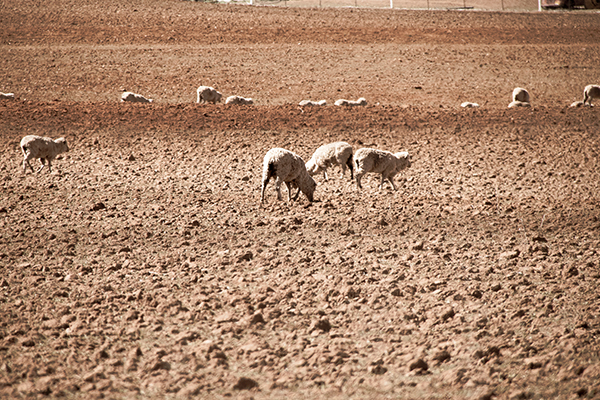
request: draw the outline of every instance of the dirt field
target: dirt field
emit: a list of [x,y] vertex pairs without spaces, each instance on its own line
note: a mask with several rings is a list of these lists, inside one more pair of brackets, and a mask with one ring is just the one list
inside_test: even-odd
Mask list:
[[[80,1],[4,2],[0,8],[0,92],[15,92],[16,100],[0,104],[0,398],[138,398],[343,399],[388,398],[563,399],[600,397],[600,217],[599,108],[569,108],[588,83],[600,83],[600,26],[597,12],[523,13],[285,8],[233,6],[159,0],[98,2]],[[272,147],[284,147],[308,159],[318,146],[335,140],[411,154],[412,167],[396,177],[397,192],[371,173],[363,179],[363,191],[334,167],[327,182],[319,174],[314,203],[277,201],[273,182],[267,187],[267,203],[259,207],[263,155]],[[52,171],[23,174],[19,140],[27,133],[67,138],[71,150],[54,161]],[[237,94],[256,99],[256,106],[206,105],[193,103],[198,85],[213,85],[226,96]],[[532,95],[532,108],[507,109],[513,87],[526,87]],[[153,104],[119,104],[123,88],[154,98]],[[337,98],[366,98],[369,106],[347,110],[332,105]],[[301,99],[328,100],[328,107],[300,109]],[[481,103],[478,109],[460,109],[463,100]]]

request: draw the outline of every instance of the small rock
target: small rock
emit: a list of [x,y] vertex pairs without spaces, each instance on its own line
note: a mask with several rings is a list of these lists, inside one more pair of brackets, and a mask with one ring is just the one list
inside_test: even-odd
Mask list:
[[260,313],[254,314],[250,322],[250,325],[254,325],[259,323],[264,324],[265,322],[263,315]]
[[419,372],[424,372],[428,370],[428,364],[421,358],[419,358],[409,364],[409,371],[417,370]]
[[328,332],[330,331],[332,327],[330,322],[326,319],[321,319],[315,324],[314,328],[317,329],[318,329],[324,332]]
[[240,262],[245,261],[249,261],[253,259],[253,253],[249,251],[238,257],[237,261]]
[[238,381],[233,387],[234,390],[249,390],[258,387],[258,383],[254,380],[249,378],[244,377],[240,377]]
[[451,359],[451,357],[450,353],[446,350],[442,350],[433,355],[433,359],[441,364],[442,363],[446,361]]
[[132,154],[128,157],[128,161],[134,161],[136,160],[133,154]]
[[376,375],[380,375],[385,374],[388,370],[387,368],[382,365],[372,365],[368,367],[368,372]]
[[423,241],[419,241],[415,243],[414,243],[412,247],[411,248],[412,250],[416,250],[420,251],[424,249],[424,243]]
[[96,211],[106,209],[106,207],[103,202],[100,202],[96,203],[92,206],[91,211]]

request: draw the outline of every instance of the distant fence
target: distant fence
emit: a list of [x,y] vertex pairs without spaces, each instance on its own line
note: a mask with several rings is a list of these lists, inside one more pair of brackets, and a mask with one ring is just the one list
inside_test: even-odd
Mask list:
[[455,9],[497,11],[535,11],[539,10],[539,0],[216,0],[220,2],[233,3],[240,3],[266,6],[270,5],[275,6],[300,7],[340,7],[404,9]]

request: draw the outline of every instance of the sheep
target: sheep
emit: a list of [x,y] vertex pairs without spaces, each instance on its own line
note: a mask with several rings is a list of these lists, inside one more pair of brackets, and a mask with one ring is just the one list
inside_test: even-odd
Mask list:
[[146,103],[150,103],[154,101],[152,99],[148,99],[141,95],[126,91],[122,93],[121,98],[121,102],[127,102]]
[[528,102],[525,102],[517,100],[516,100],[509,103],[508,108],[521,107],[529,107],[532,105]]
[[211,87],[205,86],[200,86],[197,90],[197,103],[212,102],[210,103],[216,104],[217,102],[221,102],[222,94],[215,89]]
[[239,96],[230,96],[226,99],[225,104],[232,104],[249,105],[254,104],[254,100],[251,98],[246,98]]
[[327,168],[333,165],[340,165],[342,170],[342,178],[344,174],[347,166],[348,166],[351,175],[351,179],[353,179],[353,163],[352,156],[353,150],[351,145],[345,142],[341,141],[320,146],[314,153],[311,158],[306,164],[306,169],[311,176],[323,171],[324,179],[329,180],[326,172]]
[[582,101],[574,101],[569,107],[573,108],[578,107],[589,106],[586,104]]
[[462,104],[461,102],[461,107],[466,108],[474,108],[479,107],[479,105],[478,103],[468,102],[463,102]]
[[338,106],[347,106],[351,107],[356,106],[364,106],[368,105],[366,99],[362,97],[355,101],[342,99],[340,99],[336,100],[335,105]]
[[0,93],[0,101],[1,99],[14,100],[15,98],[15,97],[14,93]]
[[299,106],[303,107],[304,106],[324,106],[328,103],[327,102],[326,100],[315,101],[307,100],[302,100],[301,102],[300,100]]
[[263,169],[261,193],[261,205],[264,201],[264,196],[266,187],[271,177],[276,177],[276,188],[278,200],[281,200],[280,186],[282,181],[285,183],[288,190],[288,201],[292,200],[291,191],[292,187],[298,187],[298,191],[293,199],[295,202],[301,190],[304,193],[309,201],[313,202],[316,183],[312,177],[308,174],[303,159],[298,155],[290,151],[280,148],[273,148],[266,153],[263,162]]
[[592,100],[595,98],[600,98],[600,85],[587,85],[584,89],[584,96],[583,101],[584,105],[587,105],[592,106]]
[[512,96],[512,100],[513,102],[518,101],[526,103],[530,103],[530,97],[529,93],[526,89],[518,87],[513,90]]
[[50,138],[33,135],[28,135],[23,137],[20,144],[24,157],[23,166],[23,172],[26,173],[26,167],[28,164],[32,171],[34,172],[33,168],[29,162],[29,160],[37,158],[41,160],[42,166],[35,172],[39,172],[45,167],[45,160],[48,160],[48,168],[51,173],[51,161],[59,154],[70,151],[65,138],[61,138],[54,140]]
[[356,174],[356,181],[358,189],[362,189],[361,183],[361,179],[363,175],[369,172],[377,173],[381,173],[381,182],[379,189],[383,189],[383,185],[386,178],[390,182],[394,190],[396,189],[393,179],[396,174],[402,170],[411,167],[410,157],[408,152],[399,152],[394,154],[390,152],[371,148],[360,148],[354,155],[354,159]]

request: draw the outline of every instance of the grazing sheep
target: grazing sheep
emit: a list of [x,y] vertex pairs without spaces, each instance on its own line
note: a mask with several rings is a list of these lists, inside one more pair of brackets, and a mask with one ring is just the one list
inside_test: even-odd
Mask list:
[[14,97],[15,99],[14,93],[0,93],[0,99],[14,100]]
[[223,95],[215,89],[211,87],[205,86],[200,86],[197,90],[197,103],[210,102],[214,104],[221,101]]
[[509,103],[508,108],[521,107],[529,107],[532,105],[528,102],[525,102],[517,100],[516,100]]
[[407,152],[399,152],[394,154],[390,152],[371,148],[360,148],[354,155],[354,160],[356,171],[356,180],[358,189],[362,188],[361,183],[361,179],[363,175],[369,172],[377,173],[381,173],[381,183],[379,187],[381,191],[385,178],[390,182],[395,191],[396,189],[393,179],[398,172],[411,166],[410,157]]
[[45,160],[48,160],[48,168],[51,173],[51,161],[59,154],[69,151],[69,149],[65,138],[61,138],[54,140],[50,138],[33,135],[28,135],[23,137],[20,144],[24,156],[23,167],[24,174],[26,171],[26,166],[28,165],[34,173],[33,167],[30,165],[29,160],[37,158],[41,161],[42,165],[36,172],[41,171],[45,165]]
[[479,105],[478,103],[468,102],[463,102],[462,104],[461,102],[461,107],[466,108],[474,108],[479,107]]
[[246,98],[239,96],[230,96],[226,99],[225,104],[230,104],[249,105],[254,104],[254,100],[251,98]]
[[587,105],[592,106],[592,100],[596,98],[600,98],[600,86],[598,85],[587,85],[584,89],[584,96],[583,101],[584,105]]
[[281,195],[280,188],[281,182],[285,183],[288,190],[288,201],[292,200],[291,192],[292,186],[300,188],[293,199],[295,202],[301,190],[305,194],[309,201],[313,201],[314,192],[316,188],[316,183],[306,170],[305,164],[302,158],[293,152],[280,148],[273,148],[266,153],[263,163],[263,171],[261,193],[261,205],[264,201],[264,195],[266,187],[271,177],[276,177],[276,188],[278,200],[281,200]]
[[328,103],[327,102],[326,100],[321,100],[317,102],[316,101],[306,100],[302,100],[301,102],[300,100],[299,106],[324,106]]
[[576,107],[590,106],[586,104],[582,101],[576,101],[574,102],[569,106],[573,108]]
[[355,101],[342,99],[340,99],[336,100],[335,105],[338,106],[347,106],[351,107],[356,106],[364,106],[368,105],[366,99],[362,97]]
[[150,103],[154,101],[152,99],[148,99],[141,95],[126,91],[122,93],[121,98],[121,102],[127,102],[146,103]]
[[512,100],[513,102],[517,101],[527,103],[531,102],[530,101],[530,97],[529,93],[526,89],[518,87],[513,90],[512,96]]
[[351,179],[353,179],[353,165],[352,154],[353,150],[351,145],[345,142],[340,141],[320,146],[314,153],[311,158],[306,164],[306,169],[311,176],[323,171],[324,179],[329,180],[326,172],[327,168],[333,165],[340,165],[342,170],[342,178],[344,174],[347,166],[348,166],[351,175]]

